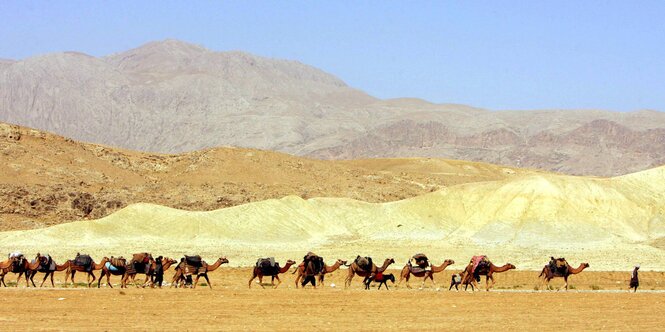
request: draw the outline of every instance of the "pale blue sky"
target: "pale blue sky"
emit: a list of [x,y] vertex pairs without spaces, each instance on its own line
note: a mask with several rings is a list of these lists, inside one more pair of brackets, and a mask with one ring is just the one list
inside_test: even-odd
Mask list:
[[362,1],[305,1],[301,2],[263,1],[192,2],[148,1],[6,1],[0,1],[0,58],[19,59],[42,53],[75,50],[98,56],[133,48],[149,41],[174,38],[202,45],[213,50],[241,50],[264,56],[298,60],[336,75],[351,85],[380,98],[417,97],[440,103],[459,103],[492,109],[595,108],[622,111],[650,108],[665,111],[665,1],[434,1],[430,2]]

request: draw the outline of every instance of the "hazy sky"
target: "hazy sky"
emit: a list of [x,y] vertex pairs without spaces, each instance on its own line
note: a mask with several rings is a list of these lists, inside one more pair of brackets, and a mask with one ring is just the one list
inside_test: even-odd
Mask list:
[[179,2],[157,1],[96,2],[92,1],[5,1],[0,1],[0,58],[19,59],[42,53],[75,50],[98,56],[133,48],[149,41],[174,38],[202,45],[213,50],[241,50],[264,56],[298,60],[334,74],[353,86],[380,98],[417,97],[440,103],[459,103],[492,109],[595,108],[623,111],[648,108],[665,111],[665,1],[445,1],[421,2],[409,1],[289,2],[277,1]]

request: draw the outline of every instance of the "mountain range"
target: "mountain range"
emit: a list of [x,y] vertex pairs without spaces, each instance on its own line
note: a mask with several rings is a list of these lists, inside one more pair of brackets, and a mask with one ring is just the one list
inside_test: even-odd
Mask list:
[[665,113],[649,110],[624,113],[596,110],[493,111],[455,104],[435,104],[419,99],[408,98],[381,100],[349,86],[335,76],[299,62],[266,58],[241,52],[215,52],[200,46],[174,40],[147,43],[135,49],[102,57],[96,57],[77,52],[54,53],[17,60],[0,60],[0,121],[49,131],[78,140],[141,151],[164,153],[178,153],[222,146],[243,147],[277,151],[319,159],[342,159],[404,157],[435,157],[478,161],[578,175],[612,176],[634,172],[665,164]]

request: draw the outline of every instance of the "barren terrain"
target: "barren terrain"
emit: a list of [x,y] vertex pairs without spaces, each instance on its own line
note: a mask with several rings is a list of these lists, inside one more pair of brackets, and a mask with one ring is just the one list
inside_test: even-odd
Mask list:
[[644,292],[626,293],[627,272],[600,273],[590,271],[570,278],[575,289],[567,292],[533,292],[536,272],[512,271],[498,276],[497,287],[508,288],[488,292],[447,292],[450,270],[435,277],[446,289],[438,291],[429,285],[423,290],[390,287],[390,291],[362,290],[357,277],[349,291],[340,287],[346,270],[328,275],[326,286],[319,289],[294,289],[292,274],[283,275],[284,283],[277,289],[262,289],[255,284],[251,290],[247,288],[249,269],[222,268],[211,275],[212,290],[202,286],[196,289],[70,289],[50,289],[0,288],[2,299],[22,309],[3,315],[0,320],[7,329],[35,328],[59,330],[156,329],[166,328],[220,330],[354,330],[369,331],[406,329],[443,330],[482,329],[533,330],[562,325],[562,320],[576,324],[565,328],[575,330],[660,330],[664,322],[663,273],[641,273]]
[[341,161],[323,161],[297,157],[275,152],[235,148],[218,148],[176,155],[150,154],[79,142],[42,131],[0,123],[0,162],[4,166],[0,175],[0,230],[25,229],[37,228],[82,219],[101,218],[130,204],[143,202],[190,210],[212,210],[252,202],[293,195],[304,198],[319,197],[344,197],[371,202],[387,202],[416,196],[455,184],[501,179],[539,172],[481,163],[424,158],[380,159]]
[[178,153],[225,146],[248,147],[319,158],[343,159],[401,157],[431,157],[478,161],[553,171],[577,175],[616,176],[665,164],[665,113],[652,110],[638,110],[626,113],[593,110],[490,111],[457,104],[436,104],[413,98],[380,100],[345,84],[342,80],[330,74],[298,62],[267,58],[241,52],[215,52],[201,46],[175,40],[167,40],[148,43],[137,48],[104,57],[96,57],[76,52],[56,53],[0,62],[0,121],[51,131],[74,139],[142,151]]

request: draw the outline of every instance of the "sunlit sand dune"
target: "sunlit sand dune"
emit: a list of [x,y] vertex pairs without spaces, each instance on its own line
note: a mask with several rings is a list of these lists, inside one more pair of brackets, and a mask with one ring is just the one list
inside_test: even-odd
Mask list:
[[498,262],[509,261],[521,268],[534,269],[542,267],[550,255],[565,256],[572,264],[587,260],[594,269],[623,270],[638,262],[646,269],[665,269],[665,252],[657,246],[665,235],[665,167],[614,178],[591,178],[544,174],[522,176],[504,180],[462,184],[410,199],[387,203],[368,203],[342,198],[316,198],[307,200],[294,196],[252,203],[208,212],[190,212],[149,204],[135,204],[99,220],[74,222],[42,229],[0,233],[0,248],[6,251],[22,250],[28,253],[48,251],[65,259],[78,251],[101,255],[123,255],[142,250],[175,256],[185,253],[200,253],[207,257],[229,256],[232,265],[251,265],[259,255],[295,259],[311,249],[327,257],[350,259],[359,254],[369,254],[379,258],[394,257],[400,266],[414,252],[427,252],[435,262],[449,257],[461,264],[473,254],[485,253]]

